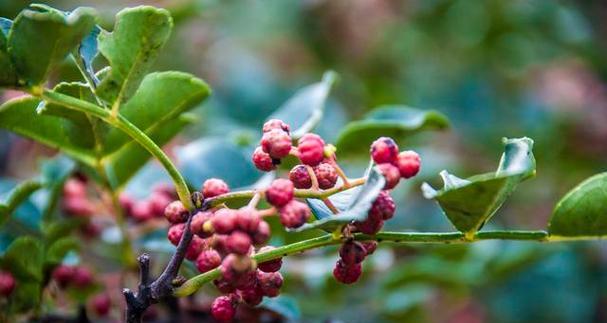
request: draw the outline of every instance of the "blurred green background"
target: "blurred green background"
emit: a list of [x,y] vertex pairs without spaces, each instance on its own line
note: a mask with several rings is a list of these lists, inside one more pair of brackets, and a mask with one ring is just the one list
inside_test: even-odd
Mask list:
[[[607,35],[607,3],[603,1],[441,0],[398,1],[380,0],[235,1],[205,0],[143,1],[108,0],[58,1],[39,1],[66,10],[82,5],[93,6],[101,13],[101,26],[111,30],[114,14],[127,5],[147,4],[168,8],[175,19],[175,31],[154,69],[188,71],[208,81],[215,93],[196,112],[200,119],[176,143],[202,143],[224,137],[239,145],[255,144],[261,123],[300,87],[319,80],[324,70],[335,70],[340,76],[318,132],[331,142],[346,123],[383,104],[400,104],[441,111],[451,119],[451,129],[440,133],[424,133],[399,146],[419,150],[423,159],[423,170],[416,180],[401,186],[394,194],[398,202],[398,216],[387,224],[387,230],[446,231],[454,230],[433,201],[424,200],[418,187],[424,180],[438,185],[438,172],[446,168],[463,177],[495,169],[502,149],[501,137],[530,136],[536,141],[537,177],[522,184],[491,223],[491,228],[544,229],[554,205],[564,193],[587,177],[607,169],[607,53],[604,46]],[[266,305],[298,322],[607,322],[607,245],[601,243],[542,244],[489,241],[467,246],[383,246],[365,265],[363,280],[352,286],[335,284],[330,273],[336,259],[335,250],[321,250],[285,260],[286,280],[282,295]],[[0,133],[0,166],[3,177],[25,178],[36,162],[24,163],[24,141],[6,133]],[[1,0],[0,17],[14,17],[30,1]],[[259,175],[252,169],[227,178],[232,187],[250,185]],[[61,78],[79,79],[74,68],[67,65]],[[360,170],[361,161],[343,160],[354,173]],[[277,235],[275,243],[295,238]],[[202,182],[204,175],[194,175],[193,182]]]

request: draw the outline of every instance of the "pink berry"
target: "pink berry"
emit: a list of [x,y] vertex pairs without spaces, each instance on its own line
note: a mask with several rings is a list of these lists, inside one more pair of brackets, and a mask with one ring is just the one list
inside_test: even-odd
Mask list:
[[373,254],[377,248],[378,244],[376,241],[365,241],[367,242],[362,242],[362,244],[365,249],[367,256]]
[[369,216],[365,221],[359,222],[355,222],[354,224],[357,229],[364,234],[373,235],[380,231],[383,226],[384,221],[380,218],[379,219],[371,216]]
[[227,296],[219,296],[213,301],[211,309],[211,313],[215,320],[222,322],[231,322],[235,316],[236,310],[236,305],[233,301],[231,297]]
[[264,133],[260,142],[263,151],[269,154],[271,158],[278,159],[284,158],[288,155],[291,150],[292,145],[291,138],[288,133],[278,129],[273,129],[268,132]]
[[163,193],[157,192],[153,192],[150,197],[149,199],[149,203],[151,204],[152,209],[151,214],[152,212],[154,216],[162,217],[164,215],[164,211],[169,204],[173,201],[173,198]]
[[101,317],[102,317],[106,316],[109,312],[111,307],[111,301],[110,297],[107,293],[103,293],[97,295],[92,298],[91,302],[91,306],[96,314]]
[[68,198],[77,197],[85,198],[87,194],[86,185],[86,183],[80,180],[73,178],[69,178],[65,183],[63,189],[64,198]]
[[283,283],[283,279],[282,275],[278,272],[272,272],[268,273],[261,271],[257,271],[257,280],[260,288],[264,296],[273,297],[278,296]]
[[228,193],[230,190],[228,185],[221,179],[212,178],[207,180],[203,183],[202,192],[204,198],[209,198]]
[[311,188],[312,184],[312,180],[305,165],[296,165],[289,173],[289,178],[293,183],[295,188],[304,189]]
[[276,167],[270,155],[264,152],[261,147],[257,147],[254,152],[252,156],[252,160],[256,168],[262,171],[268,172],[274,170]]
[[237,216],[236,211],[228,208],[224,208],[216,211],[211,219],[212,226],[215,232],[219,234],[228,234],[232,232],[236,227],[236,222]]
[[274,129],[278,129],[288,133],[290,132],[290,126],[281,120],[277,119],[271,119],[264,123],[262,130],[264,134],[265,133],[268,132]]
[[294,194],[294,184],[289,180],[280,178],[273,181],[270,186],[266,191],[266,198],[268,202],[272,205],[276,207],[281,207],[293,200]]
[[360,263],[364,260],[367,254],[365,248],[361,243],[354,241],[348,241],[341,246],[339,250],[339,255],[343,263],[347,265],[351,265],[355,264]]
[[338,177],[337,173],[335,169],[331,164],[326,163],[322,163],[314,167],[314,172],[318,180],[319,188],[324,189],[329,189],[335,186]]
[[233,231],[228,238],[226,246],[227,250],[231,253],[235,253],[241,255],[246,255],[251,247],[252,243],[251,239],[248,234],[240,231]]
[[293,200],[287,204],[280,209],[280,220],[283,225],[288,228],[296,228],[302,226],[307,220],[310,216],[311,212],[308,206],[304,203],[294,200]]
[[345,264],[342,260],[338,260],[334,268],[333,273],[334,278],[339,282],[346,284],[351,284],[356,282],[360,277],[362,273],[362,264],[358,263],[351,265]]
[[199,255],[207,246],[206,241],[203,239],[197,236],[193,236],[191,241],[190,242],[186,251],[185,258],[191,261],[195,261]]
[[226,294],[234,292],[236,290],[234,286],[223,278],[220,278],[213,281],[213,282],[216,287],[221,293]]
[[244,232],[248,233],[253,234],[257,231],[261,220],[255,209],[250,207],[244,207],[236,211],[236,224],[238,228]]
[[371,156],[375,163],[379,164],[386,163],[391,163],[395,162],[398,154],[398,146],[392,138],[386,137],[380,137],[372,143],[370,151]]
[[324,157],[324,141],[319,135],[309,133],[304,135],[300,138],[298,142],[298,146],[299,158],[302,163],[311,166],[315,166],[321,163]]
[[119,197],[119,202],[121,207],[124,211],[126,215],[130,215],[131,214],[131,210],[135,202],[133,198],[127,194],[125,193],[121,193]]
[[202,273],[209,271],[221,265],[221,257],[217,251],[213,249],[209,249],[201,252],[198,256],[196,260],[196,266],[198,270]]
[[230,254],[223,259],[221,266],[222,277],[227,281],[235,286],[242,277],[246,274],[250,272],[254,272],[255,266],[254,262],[247,256],[242,256],[234,254]]
[[247,272],[246,272],[238,277],[234,282],[233,284],[235,288],[239,290],[243,290],[247,289],[254,288],[257,283],[256,270],[251,270]]
[[181,223],[177,224],[175,224],[170,227],[167,235],[168,239],[173,245],[177,246],[179,243],[183,235],[185,227],[185,224]]
[[80,266],[78,266],[74,268],[74,274],[72,279],[72,283],[77,287],[82,288],[90,286],[93,282],[93,276],[91,272],[88,268]]
[[252,288],[248,288],[243,290],[238,290],[238,294],[245,303],[250,306],[255,306],[259,305],[262,301],[264,296],[261,290],[258,286],[253,286]]
[[182,223],[186,221],[188,217],[189,213],[188,211],[182,203],[182,202],[177,200],[172,202],[166,206],[164,214],[166,218],[169,222],[174,224],[178,223]]
[[271,232],[271,229],[269,225],[266,221],[260,221],[256,232],[254,232],[253,236],[253,240],[254,244],[259,245],[266,243],[269,240]]
[[197,235],[202,238],[207,238],[211,236],[212,232],[205,231],[204,226],[206,222],[211,220],[212,214],[211,212],[204,211],[198,211],[193,217],[191,221],[190,226],[192,233]]
[[76,269],[72,266],[64,265],[59,265],[53,270],[52,275],[53,280],[55,280],[59,286],[59,287],[64,288],[70,283],[72,282],[74,276],[75,270]]
[[13,275],[9,272],[5,271],[0,271],[0,296],[5,297],[6,297],[10,296],[15,288],[16,284],[16,282]]
[[393,200],[388,191],[381,191],[380,193],[372,205],[371,209],[369,211],[369,217],[371,217],[379,219],[388,220],[392,218],[395,212],[396,206]]
[[[267,272],[274,272],[279,271],[282,265],[282,258],[278,258],[273,260],[272,260],[261,263],[258,264],[258,268],[260,271]],[[257,253],[261,253],[269,251],[275,249],[274,247],[270,246],[266,246],[261,248]]]
[[421,159],[419,155],[414,151],[408,150],[410,151],[404,151],[397,155],[396,166],[398,167],[400,174],[403,178],[410,178],[414,176],[419,172],[421,164]]
[[136,201],[133,205],[131,211],[131,215],[134,220],[138,222],[144,222],[154,217],[153,208],[152,203],[146,199],[142,201]]
[[377,166],[380,172],[381,172],[385,179],[385,184],[384,188],[385,190],[394,188],[398,183],[400,179],[401,176],[398,168],[395,166],[389,163],[384,163]]
[[94,206],[86,197],[70,197],[63,200],[63,208],[65,212],[71,215],[78,216],[89,216],[93,215],[95,211]]

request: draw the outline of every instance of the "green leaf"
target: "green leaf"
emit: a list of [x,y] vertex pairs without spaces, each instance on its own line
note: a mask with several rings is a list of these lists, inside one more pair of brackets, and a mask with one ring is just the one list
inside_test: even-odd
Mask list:
[[[322,229],[331,232],[340,227],[348,223],[356,221],[362,221],[367,220],[368,212],[376,198],[382,190],[385,184],[385,180],[382,174],[376,167],[372,167],[368,172],[365,184],[353,194],[344,210],[340,209],[340,214],[332,214],[325,206],[324,210],[321,208],[313,207],[315,214],[319,219],[311,223],[307,223],[300,227],[289,231],[299,232],[314,229]],[[313,205],[319,205],[317,202],[309,201]]]
[[8,197],[5,202],[0,203],[0,226],[2,226],[9,218],[12,213],[16,210],[18,206],[22,204],[29,196],[42,187],[42,185],[39,181],[35,180],[32,180],[23,182],[18,185],[9,193]]
[[[106,170],[112,184],[116,187],[121,187],[146,164],[151,157],[151,154],[136,142],[130,142],[106,158]],[[146,133],[159,147],[167,143],[184,129],[188,125],[193,123],[195,119],[191,115],[183,114],[183,115],[161,127],[155,127]]]
[[25,312],[37,307],[40,301],[41,290],[42,288],[40,282],[27,280],[18,280],[16,287],[12,295],[11,294],[10,312]]
[[46,243],[51,244],[58,240],[71,234],[72,231],[82,226],[86,221],[86,219],[78,218],[70,218],[70,219],[54,221],[45,226],[43,232],[45,239]]
[[178,163],[178,167],[188,182],[194,187],[201,187],[205,180],[212,177],[222,178],[233,188],[244,187],[252,184],[262,175],[254,167],[250,160],[250,156],[244,149],[225,139],[213,138],[205,138],[190,143],[177,149],[176,152]]
[[[151,131],[155,128],[165,127],[181,114],[192,109],[202,102],[210,94],[210,90],[205,82],[188,73],[170,72],[151,73],[146,76],[132,98],[120,108],[120,112],[123,116],[140,129],[145,132]],[[117,129],[110,129],[104,142],[104,155],[113,152],[126,143],[132,140],[121,131]]]
[[78,49],[78,54],[79,58],[84,66],[85,71],[93,81],[95,84],[99,84],[93,65],[93,63],[98,54],[98,37],[101,32],[101,28],[99,26],[95,26],[89,34],[82,41]]
[[[67,120],[64,123],[64,131],[69,135],[71,140],[77,145],[93,151],[95,148],[95,138],[92,123],[96,121],[90,119],[85,113],[72,110],[61,105],[49,103],[42,101],[37,108],[37,114],[56,116]],[[95,103],[95,98],[87,84],[76,82],[60,82],[53,90],[53,91],[93,103]]]
[[19,281],[28,280],[42,281],[43,275],[42,269],[44,258],[43,244],[40,240],[29,236],[24,236],[13,241],[6,251],[2,259],[3,265],[6,268],[17,277]]
[[28,9],[24,10],[18,15],[13,24],[8,39],[8,51],[20,79],[20,85],[34,86],[43,83],[51,69],[61,62],[81,41],[92,29],[95,24],[95,10],[91,8],[80,7],[66,15],[57,10],[40,11]]
[[50,244],[46,252],[45,262],[47,266],[53,266],[61,263],[66,254],[70,251],[79,249],[79,243],[77,239],[73,237],[68,236],[59,239]]
[[607,172],[590,177],[578,185],[569,192],[557,203],[550,221],[548,230],[551,236],[574,237],[607,237]]
[[500,207],[520,182],[535,175],[535,160],[532,152],[533,142],[529,137],[511,139],[504,139],[505,149],[496,172],[478,175],[465,179],[461,179],[444,171],[440,173],[444,183],[443,189],[437,191],[425,182],[422,186],[424,196],[429,199],[436,199],[449,219],[456,228],[468,236],[473,234],[480,229],[483,225]]
[[73,125],[70,120],[65,119],[49,115],[39,115],[36,110],[40,102],[37,98],[29,97],[21,97],[7,102],[0,106],[0,127],[14,132],[18,134],[35,140],[49,146],[63,151],[78,160],[88,165],[94,165],[95,157],[90,147],[83,147],[81,144],[81,139],[75,139],[70,130]]
[[2,30],[0,33],[0,86],[12,86],[17,84],[17,77],[13,66],[8,53],[7,46],[8,41],[7,36],[4,31],[5,27],[11,28],[12,21],[2,18],[1,26]]
[[391,137],[398,141],[403,140],[412,135],[418,132],[426,130],[441,130],[447,128],[449,124],[447,117],[437,111],[431,110],[421,110],[399,105],[393,106],[383,106],[376,108],[367,114],[363,120],[355,121],[348,124],[339,134],[336,143],[340,156],[347,154],[368,153],[369,148],[371,143],[379,137],[384,136]]
[[337,74],[333,71],[329,71],[324,73],[323,77],[321,81],[307,86],[298,91],[276,111],[268,119],[278,119],[282,120],[291,126],[291,134],[294,139],[301,137],[304,134],[313,130],[315,126],[319,123],[323,115],[327,99],[332,88],[338,78]]
[[172,18],[167,10],[146,6],[140,6],[122,10],[117,14],[115,27],[112,33],[102,31],[98,38],[98,47],[103,56],[109,61],[111,68],[108,75],[102,79],[96,93],[105,100],[117,104],[124,102],[134,93],[168,38],[172,27]]

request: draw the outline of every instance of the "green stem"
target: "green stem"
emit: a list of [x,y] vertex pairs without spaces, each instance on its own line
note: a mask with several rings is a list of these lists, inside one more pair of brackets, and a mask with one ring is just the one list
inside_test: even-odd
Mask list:
[[121,130],[142,146],[159,161],[169,174],[173,181],[180,199],[187,209],[193,210],[194,208],[190,198],[190,192],[182,176],[169,158],[145,133],[119,114],[114,116],[110,111],[102,108],[92,103],[77,99],[73,97],[45,89],[40,93],[33,92],[38,95],[45,101],[61,105],[74,110],[90,114]]
[[[550,242],[548,233],[544,231],[483,231],[475,234],[472,240],[466,240],[464,234],[460,232],[389,232],[380,232],[375,235],[354,234],[354,239],[360,241],[370,241],[400,243],[469,243],[486,240],[519,240],[545,242]],[[312,249],[330,245],[341,244],[342,240],[339,236],[325,235],[324,236],[302,241],[273,249],[269,251],[257,254],[251,257],[259,263],[271,260]],[[205,284],[220,277],[220,271],[218,268],[208,272],[198,275],[190,279],[174,291],[175,297],[181,297],[193,294]]]

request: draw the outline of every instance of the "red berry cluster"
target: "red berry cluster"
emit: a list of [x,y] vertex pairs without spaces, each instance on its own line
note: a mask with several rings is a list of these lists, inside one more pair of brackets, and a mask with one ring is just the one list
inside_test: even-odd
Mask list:
[[174,188],[168,184],[159,184],[153,187],[151,195],[146,199],[136,200],[126,193],[122,193],[119,198],[121,206],[127,217],[128,217],[139,223],[147,221],[156,218],[163,217],[166,206],[176,198],[176,194]]
[[91,271],[86,267],[82,266],[60,265],[53,270],[52,274],[52,278],[57,284],[60,288],[64,289],[68,287],[73,287],[78,289],[90,287],[94,282],[93,275]]
[[9,297],[15,289],[16,283],[14,276],[10,272],[6,271],[0,271],[0,297]]
[[[251,306],[258,305],[264,296],[271,297],[277,296],[282,282],[282,276],[278,273],[282,260],[278,259],[257,265],[251,257],[255,252],[255,246],[259,247],[258,253],[268,250],[269,246],[262,247],[268,240],[270,236],[270,225],[264,221],[255,208],[249,206],[238,209],[232,209],[224,207],[205,211],[200,211],[193,215],[190,224],[191,231],[194,235],[186,252],[186,259],[193,261],[200,272],[203,273],[219,267],[223,276],[214,282],[218,290],[225,295],[217,298],[213,303],[212,314],[219,321],[230,321],[234,315],[238,304],[245,303]],[[180,201],[173,201],[166,206],[164,214],[166,219],[172,224],[168,231],[168,238],[171,243],[177,246],[184,232],[189,212]],[[229,187],[225,182],[219,179],[208,179],[203,185],[201,190],[204,198],[212,198],[229,193]],[[279,199],[284,198],[281,192],[276,192]]]

